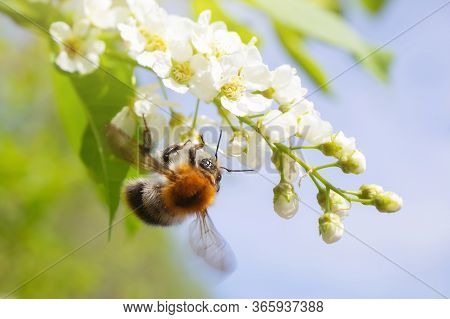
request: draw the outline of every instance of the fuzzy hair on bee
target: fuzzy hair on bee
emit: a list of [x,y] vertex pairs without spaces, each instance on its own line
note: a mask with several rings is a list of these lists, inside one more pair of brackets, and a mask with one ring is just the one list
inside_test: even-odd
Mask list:
[[[125,188],[125,195],[129,205],[141,220],[149,224],[164,226],[181,223],[188,215],[206,211],[208,207],[212,205],[219,187],[221,175],[217,166],[217,161],[206,152],[200,149],[201,145],[196,145],[189,141],[181,145],[172,145],[165,149],[162,156],[162,165],[174,173],[172,179],[161,173],[152,173],[147,177],[129,181]],[[195,158],[191,154],[195,153]]]
[[154,226],[167,226],[179,224],[192,215],[194,219],[189,230],[191,246],[196,254],[203,258],[206,262],[215,268],[225,272],[229,272],[234,269],[234,254],[225,240],[216,229],[208,213],[208,209],[214,202],[216,195],[219,190],[222,177],[220,169],[230,170],[220,166],[217,158],[218,144],[214,155],[205,150],[205,144],[202,138],[199,144],[189,141],[183,143],[170,145],[163,150],[161,156],[156,157],[151,154],[152,142],[150,131],[143,117],[144,128],[143,133],[143,143],[139,144],[136,140],[115,125],[115,119],[106,127],[106,137],[114,154],[147,172],[149,175],[129,180],[124,187],[124,193],[127,204],[137,217],[147,224]]

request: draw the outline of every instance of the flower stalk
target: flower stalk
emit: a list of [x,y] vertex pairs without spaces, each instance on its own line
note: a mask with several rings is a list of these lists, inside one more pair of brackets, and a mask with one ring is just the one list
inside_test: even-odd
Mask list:
[[[380,212],[393,213],[401,208],[403,201],[397,194],[384,191],[380,186],[372,184],[362,185],[358,191],[346,190],[337,187],[321,173],[328,168],[340,168],[344,174],[362,174],[366,168],[366,158],[356,144],[355,138],[346,136],[342,131],[335,132],[330,122],[324,120],[311,101],[306,98],[307,91],[303,86],[295,68],[285,64],[272,70],[265,64],[254,39],[245,44],[237,33],[228,30],[224,22],[211,22],[211,12],[207,10],[200,14],[197,21],[169,14],[153,0],[108,1],[99,7],[97,1],[87,0],[83,2],[80,18],[72,24],[61,20],[52,23],[49,30],[54,40],[58,43],[55,62],[61,70],[83,76],[96,71],[102,62],[101,56],[106,55],[119,64],[138,66],[156,76],[162,98],[153,84],[136,87],[136,95],[114,120],[125,125],[129,119],[144,120],[154,128],[181,128],[180,132],[173,140],[184,140],[190,137],[205,124],[216,123],[200,113],[200,103],[216,106],[218,116],[230,127],[232,134],[226,147],[229,154],[257,166],[265,151],[270,150],[273,162],[280,174],[280,182],[274,189],[274,210],[283,218],[292,218],[299,209],[299,197],[293,185],[296,180],[300,181],[304,178],[299,176],[300,169],[304,170],[304,177],[309,177],[318,190],[317,200],[324,213],[319,219],[319,231],[325,243],[334,243],[342,237],[344,226],[342,222],[353,202],[375,206]],[[170,99],[172,93],[193,95],[197,100],[192,118],[184,115]],[[313,165],[299,155],[299,151],[311,150],[333,159],[322,165]],[[171,115],[170,122],[160,113],[166,107]],[[293,139],[299,140],[302,145],[292,146]]]

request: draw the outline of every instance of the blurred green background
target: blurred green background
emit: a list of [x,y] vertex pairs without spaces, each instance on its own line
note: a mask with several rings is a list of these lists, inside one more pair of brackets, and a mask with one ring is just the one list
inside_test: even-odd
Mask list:
[[[96,188],[90,179],[77,154],[69,145],[54,101],[52,82],[53,66],[49,59],[48,43],[40,37],[14,27],[5,17],[0,16],[0,29],[8,30],[8,36],[1,34],[0,43],[0,200],[0,295],[5,295],[92,237],[106,229],[108,222],[105,206],[99,201]],[[205,292],[192,275],[187,272],[172,251],[175,247],[167,233],[159,229],[135,232],[136,218],[132,215],[115,228],[110,242],[106,233],[15,293],[10,297],[27,298],[120,298],[172,298],[205,297]],[[125,208],[119,208],[118,219],[125,214]]]

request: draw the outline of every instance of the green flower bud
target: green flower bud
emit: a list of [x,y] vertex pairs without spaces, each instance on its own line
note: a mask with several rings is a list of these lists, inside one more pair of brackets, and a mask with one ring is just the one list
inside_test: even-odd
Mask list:
[[378,211],[392,213],[397,211],[401,209],[403,202],[402,198],[398,195],[392,192],[383,192],[375,196],[375,205]]
[[331,141],[324,143],[319,146],[319,150],[321,150],[324,155],[328,156],[332,156],[336,158],[341,158],[342,156],[350,154],[354,152],[356,148],[355,139],[353,138],[347,138],[341,131],[331,136]]
[[274,205],[274,209],[280,217],[287,219],[291,218],[297,213],[299,206],[299,200],[298,196],[294,190],[292,184],[285,182],[281,182],[273,189],[274,195],[273,201]]
[[345,173],[360,174],[364,172],[366,168],[366,161],[365,157],[360,151],[356,150],[352,154],[348,155],[345,155],[340,158],[338,162],[338,165],[342,170]]
[[334,156],[341,151],[341,147],[335,143],[333,142],[327,142],[325,143],[320,145],[319,148],[319,149],[324,155],[329,156]]
[[319,233],[324,241],[328,244],[334,243],[339,240],[342,236],[344,232],[344,226],[339,215],[332,213],[324,213],[319,219]]
[[372,199],[376,196],[384,191],[382,187],[378,185],[374,184],[365,184],[361,186],[360,187],[359,189],[361,193],[359,196],[359,198],[364,199]]
[[[329,194],[330,196],[329,201],[330,207],[330,211],[338,215],[342,218],[346,217],[348,215],[348,211],[350,208],[350,206],[343,197],[338,194],[332,190],[331,189]],[[317,196],[317,200],[323,211],[325,212],[328,210],[327,207],[327,192],[324,190],[322,190],[318,192]]]

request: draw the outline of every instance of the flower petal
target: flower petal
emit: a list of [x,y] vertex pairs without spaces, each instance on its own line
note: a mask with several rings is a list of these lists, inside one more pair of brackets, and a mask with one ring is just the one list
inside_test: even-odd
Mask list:
[[270,87],[271,83],[271,78],[269,70],[267,66],[262,64],[247,67],[243,67],[240,74],[242,77],[248,89],[253,91],[256,90],[263,91]]
[[61,51],[54,62],[63,70],[67,72],[73,73],[74,72],[77,70],[76,64],[68,55],[66,51]]
[[248,109],[246,109],[245,105],[236,101],[232,101],[227,98],[224,96],[221,97],[221,102],[222,106],[233,114],[237,116],[244,116],[249,114]]
[[78,56],[73,60],[75,60],[76,68],[81,75],[89,74],[98,68],[99,60],[99,59],[98,55],[93,54],[89,54],[85,57]]
[[245,104],[247,109],[249,113],[260,113],[265,111],[271,106],[272,102],[272,100],[266,98],[259,94],[256,94],[246,93],[240,98],[240,103]]
[[178,83],[171,78],[165,78],[167,79],[163,79],[163,82],[166,87],[176,92],[181,94],[185,94],[189,89],[188,86],[181,84]]
[[54,39],[59,42],[63,42],[68,38],[72,36],[72,32],[71,28],[67,23],[63,22],[55,22],[51,24],[49,32]]

